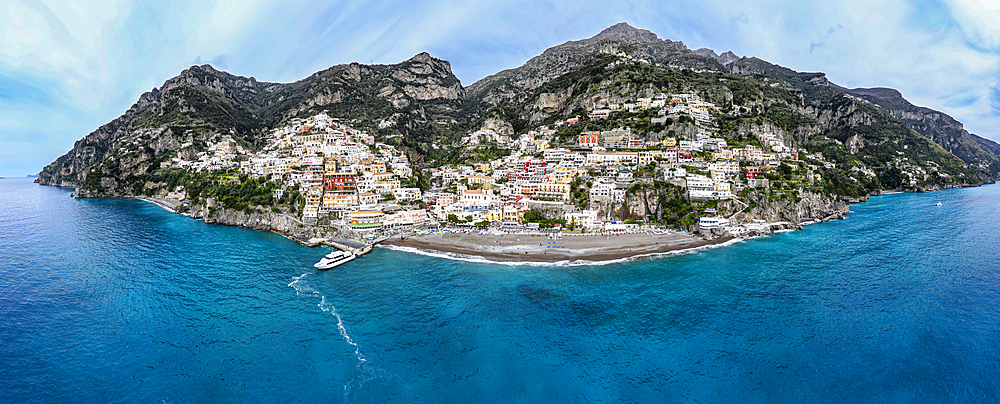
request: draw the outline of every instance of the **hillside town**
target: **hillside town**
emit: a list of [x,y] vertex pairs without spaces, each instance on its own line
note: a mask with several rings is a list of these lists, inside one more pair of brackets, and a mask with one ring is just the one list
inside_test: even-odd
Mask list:
[[[698,130],[690,136],[677,136],[651,141],[623,127],[604,131],[582,131],[574,139],[557,140],[557,128],[581,124],[578,116],[517,135],[486,127],[462,138],[455,147],[474,148],[498,144],[510,154],[490,160],[422,168],[430,186],[420,189],[407,154],[322,112],[307,119],[294,119],[269,134],[266,147],[254,154],[226,136],[189,161],[176,156],[168,165],[197,171],[234,170],[251,177],[276,180],[283,185],[273,191],[275,200],[293,188],[305,197],[300,216],[303,224],[330,223],[373,238],[387,230],[446,224],[507,229],[548,227],[589,232],[629,232],[649,224],[619,220],[605,208],[623,203],[630,187],[659,180],[683,188],[691,201],[732,200],[745,188],[769,188],[768,174],[785,162],[800,164],[800,151],[790,147],[775,133],[757,133],[755,142],[739,145],[712,135],[714,105],[693,94],[662,94],[629,102],[596,106],[585,119],[597,122],[619,112],[657,111],[650,123],[689,119]],[[697,224],[703,230],[719,229],[735,235],[747,231],[708,208]],[[561,218],[547,222],[529,213],[534,209],[563,211]],[[828,164],[820,153],[805,156],[812,164]],[[183,190],[176,190],[168,196],[183,200]],[[809,170],[808,180],[820,179]]]

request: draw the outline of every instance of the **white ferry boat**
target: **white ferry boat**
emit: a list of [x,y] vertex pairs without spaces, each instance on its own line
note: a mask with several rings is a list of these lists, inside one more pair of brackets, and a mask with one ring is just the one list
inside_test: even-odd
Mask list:
[[325,270],[330,269],[350,261],[356,258],[356,255],[352,252],[339,250],[330,253],[313,266],[318,269]]

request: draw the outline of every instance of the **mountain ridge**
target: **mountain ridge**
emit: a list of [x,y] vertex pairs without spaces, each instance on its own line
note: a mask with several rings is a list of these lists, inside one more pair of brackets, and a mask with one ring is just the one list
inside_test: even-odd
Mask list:
[[125,143],[142,143],[154,146],[134,158],[148,162],[118,167],[131,169],[137,167],[139,172],[150,170],[157,162],[154,155],[164,150],[173,151],[185,143],[207,143],[211,134],[225,134],[235,136],[238,141],[254,146],[262,131],[298,114],[333,105],[349,112],[390,110],[396,113],[411,113],[417,109],[422,118],[438,109],[437,101],[460,103],[464,95],[464,88],[452,72],[449,63],[422,52],[407,60],[394,65],[363,65],[355,62],[333,66],[292,83],[270,83],[217,70],[209,65],[194,65],[142,95],[125,113],[76,142],[73,149],[43,169],[38,182],[47,185],[78,185],[84,180],[88,169],[103,160],[110,150]]
[[[73,149],[43,169],[37,182],[50,185],[79,185],[85,182],[89,171],[100,171],[101,178],[136,177],[154,170],[169,154],[193,153],[197,147],[220,135],[234,136],[236,140],[254,148],[262,132],[292,117],[324,110],[375,131],[382,139],[396,139],[406,150],[413,150],[418,161],[435,152],[430,145],[450,142],[493,118],[509,121],[518,131],[615,100],[648,94],[661,84],[682,91],[708,91],[705,96],[716,97],[730,118],[720,120],[720,130],[738,137],[750,125],[776,125],[798,144],[824,144],[846,164],[887,164],[892,142],[914,143],[909,130],[943,147],[943,153],[914,144],[950,167],[949,154],[975,167],[987,181],[1000,173],[1000,145],[965,131],[960,122],[943,113],[908,103],[896,90],[845,89],[831,82],[824,73],[799,72],[753,57],[740,57],[729,51],[720,55],[707,48],[692,50],[681,42],[658,38],[656,34],[619,22],[590,38],[555,45],[520,66],[485,77],[466,87],[452,72],[450,63],[423,52],[394,65],[364,65],[357,62],[332,66],[293,83],[269,83],[220,71],[209,65],[194,65],[143,95],[123,114],[75,143]],[[862,99],[874,107],[855,102]]]

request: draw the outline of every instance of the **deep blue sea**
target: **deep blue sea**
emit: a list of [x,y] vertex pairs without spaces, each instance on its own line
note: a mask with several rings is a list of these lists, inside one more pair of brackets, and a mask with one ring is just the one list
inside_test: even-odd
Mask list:
[[76,200],[69,197],[70,189],[38,186],[25,179],[0,179],[0,402],[95,403],[389,402],[424,403],[596,402],[997,403],[1000,393],[1000,186],[876,197],[853,207],[847,219],[686,255],[600,266],[542,267],[479,264],[381,249],[337,269],[319,273],[311,267],[329,248],[306,248],[275,234],[203,223],[133,199]]

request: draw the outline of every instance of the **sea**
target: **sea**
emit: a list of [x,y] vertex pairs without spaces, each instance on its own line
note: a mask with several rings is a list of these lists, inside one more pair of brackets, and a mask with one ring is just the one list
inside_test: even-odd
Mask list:
[[1000,185],[878,197],[853,205],[846,219],[685,254],[592,266],[501,265],[381,249],[331,271],[317,271],[311,266],[331,249],[305,247],[274,233],[204,223],[137,199],[71,199],[72,189],[35,185],[28,179],[0,179],[0,403],[243,403],[247,402],[416,403],[616,402],[755,403],[1000,403]]

